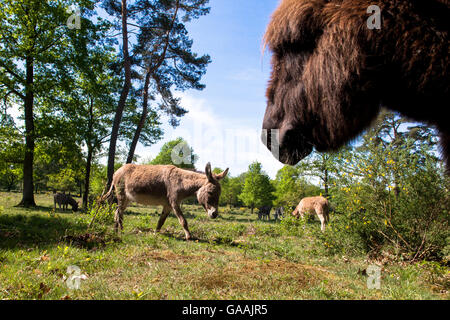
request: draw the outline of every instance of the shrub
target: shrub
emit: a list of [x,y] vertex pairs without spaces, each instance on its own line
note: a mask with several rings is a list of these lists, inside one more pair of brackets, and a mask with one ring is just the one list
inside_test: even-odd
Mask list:
[[[435,158],[427,154],[423,155],[398,154],[394,157],[390,151],[385,151],[386,157],[379,156],[370,158],[356,170],[358,178],[346,176],[339,181],[339,188],[335,188],[331,199],[335,205],[336,212],[341,214],[334,214],[325,235],[320,236],[323,241],[331,245],[330,250],[334,252],[359,253],[372,253],[377,254],[387,249],[399,258],[411,261],[426,259],[437,260],[443,260],[447,254],[446,250],[448,234],[450,198],[448,192],[448,182]],[[380,150],[379,155],[384,151]]]
[[304,233],[305,227],[306,219],[298,219],[294,217],[290,216],[286,217],[280,221],[279,225],[282,233],[286,235],[289,235],[300,236]]
[[103,203],[105,204],[97,203],[95,200],[88,208],[86,212],[90,220],[90,226],[96,225],[98,226],[103,225],[108,225],[113,224],[114,220],[114,213],[117,207],[117,204],[111,204]]

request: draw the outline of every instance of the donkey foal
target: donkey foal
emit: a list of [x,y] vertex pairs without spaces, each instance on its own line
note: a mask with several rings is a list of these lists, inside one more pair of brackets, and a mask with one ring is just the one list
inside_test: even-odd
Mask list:
[[316,197],[308,197],[301,200],[299,204],[292,213],[292,215],[298,218],[300,215],[303,219],[305,213],[310,214],[316,213],[321,223],[321,230],[324,231],[325,227],[329,220],[329,204],[327,199],[321,196]]

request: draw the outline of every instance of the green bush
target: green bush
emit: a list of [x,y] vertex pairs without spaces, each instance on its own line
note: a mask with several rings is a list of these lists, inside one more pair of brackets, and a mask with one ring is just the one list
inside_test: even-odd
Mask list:
[[448,183],[439,164],[434,157],[428,154],[400,154],[394,155],[394,150],[386,150],[382,157],[383,149],[377,155],[360,162],[358,167],[351,174],[344,174],[334,190],[331,199],[336,209],[325,235],[318,236],[328,245],[331,252],[360,253],[372,253],[377,255],[383,250],[388,252],[403,260],[413,261],[425,259],[438,260],[443,260],[448,254],[447,240],[449,236],[448,224],[449,218],[450,198],[448,194]]
[[110,225],[114,223],[114,214],[116,210],[117,206],[116,204],[111,204],[103,203],[105,204],[97,203],[95,200],[88,208],[86,212],[89,218],[91,226],[103,226]]
[[279,224],[282,234],[290,236],[292,235],[296,236],[300,236],[304,233],[306,221],[306,219],[298,219],[294,217],[290,216],[288,216],[281,220]]

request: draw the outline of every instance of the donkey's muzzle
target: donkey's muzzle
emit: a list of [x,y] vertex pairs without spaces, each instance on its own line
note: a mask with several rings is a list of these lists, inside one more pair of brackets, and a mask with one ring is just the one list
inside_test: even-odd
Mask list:
[[312,151],[313,147],[310,143],[306,142],[302,135],[297,131],[291,127],[278,129],[264,129],[261,136],[264,144],[272,153],[277,160],[285,164],[292,165],[296,165],[300,161],[309,155]]
[[214,219],[218,217],[218,209],[216,208],[212,208],[207,211],[208,215],[211,219]]

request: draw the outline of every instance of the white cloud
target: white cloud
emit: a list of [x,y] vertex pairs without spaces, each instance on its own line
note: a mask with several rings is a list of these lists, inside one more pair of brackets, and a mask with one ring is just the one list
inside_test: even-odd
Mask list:
[[212,166],[223,168],[229,167],[231,174],[235,176],[247,171],[249,164],[256,160],[262,163],[264,169],[273,179],[276,173],[283,165],[274,158],[261,141],[260,137],[261,119],[235,117],[231,118],[222,117],[215,112],[213,103],[201,98],[196,98],[188,94],[184,93],[180,95],[182,106],[190,112],[181,119],[180,126],[175,129],[165,125],[165,135],[163,141],[149,148],[138,147],[137,153],[144,158],[155,157],[163,144],[178,137],[183,137],[192,147],[199,158],[196,165],[199,170],[203,170],[207,162],[211,162]]

